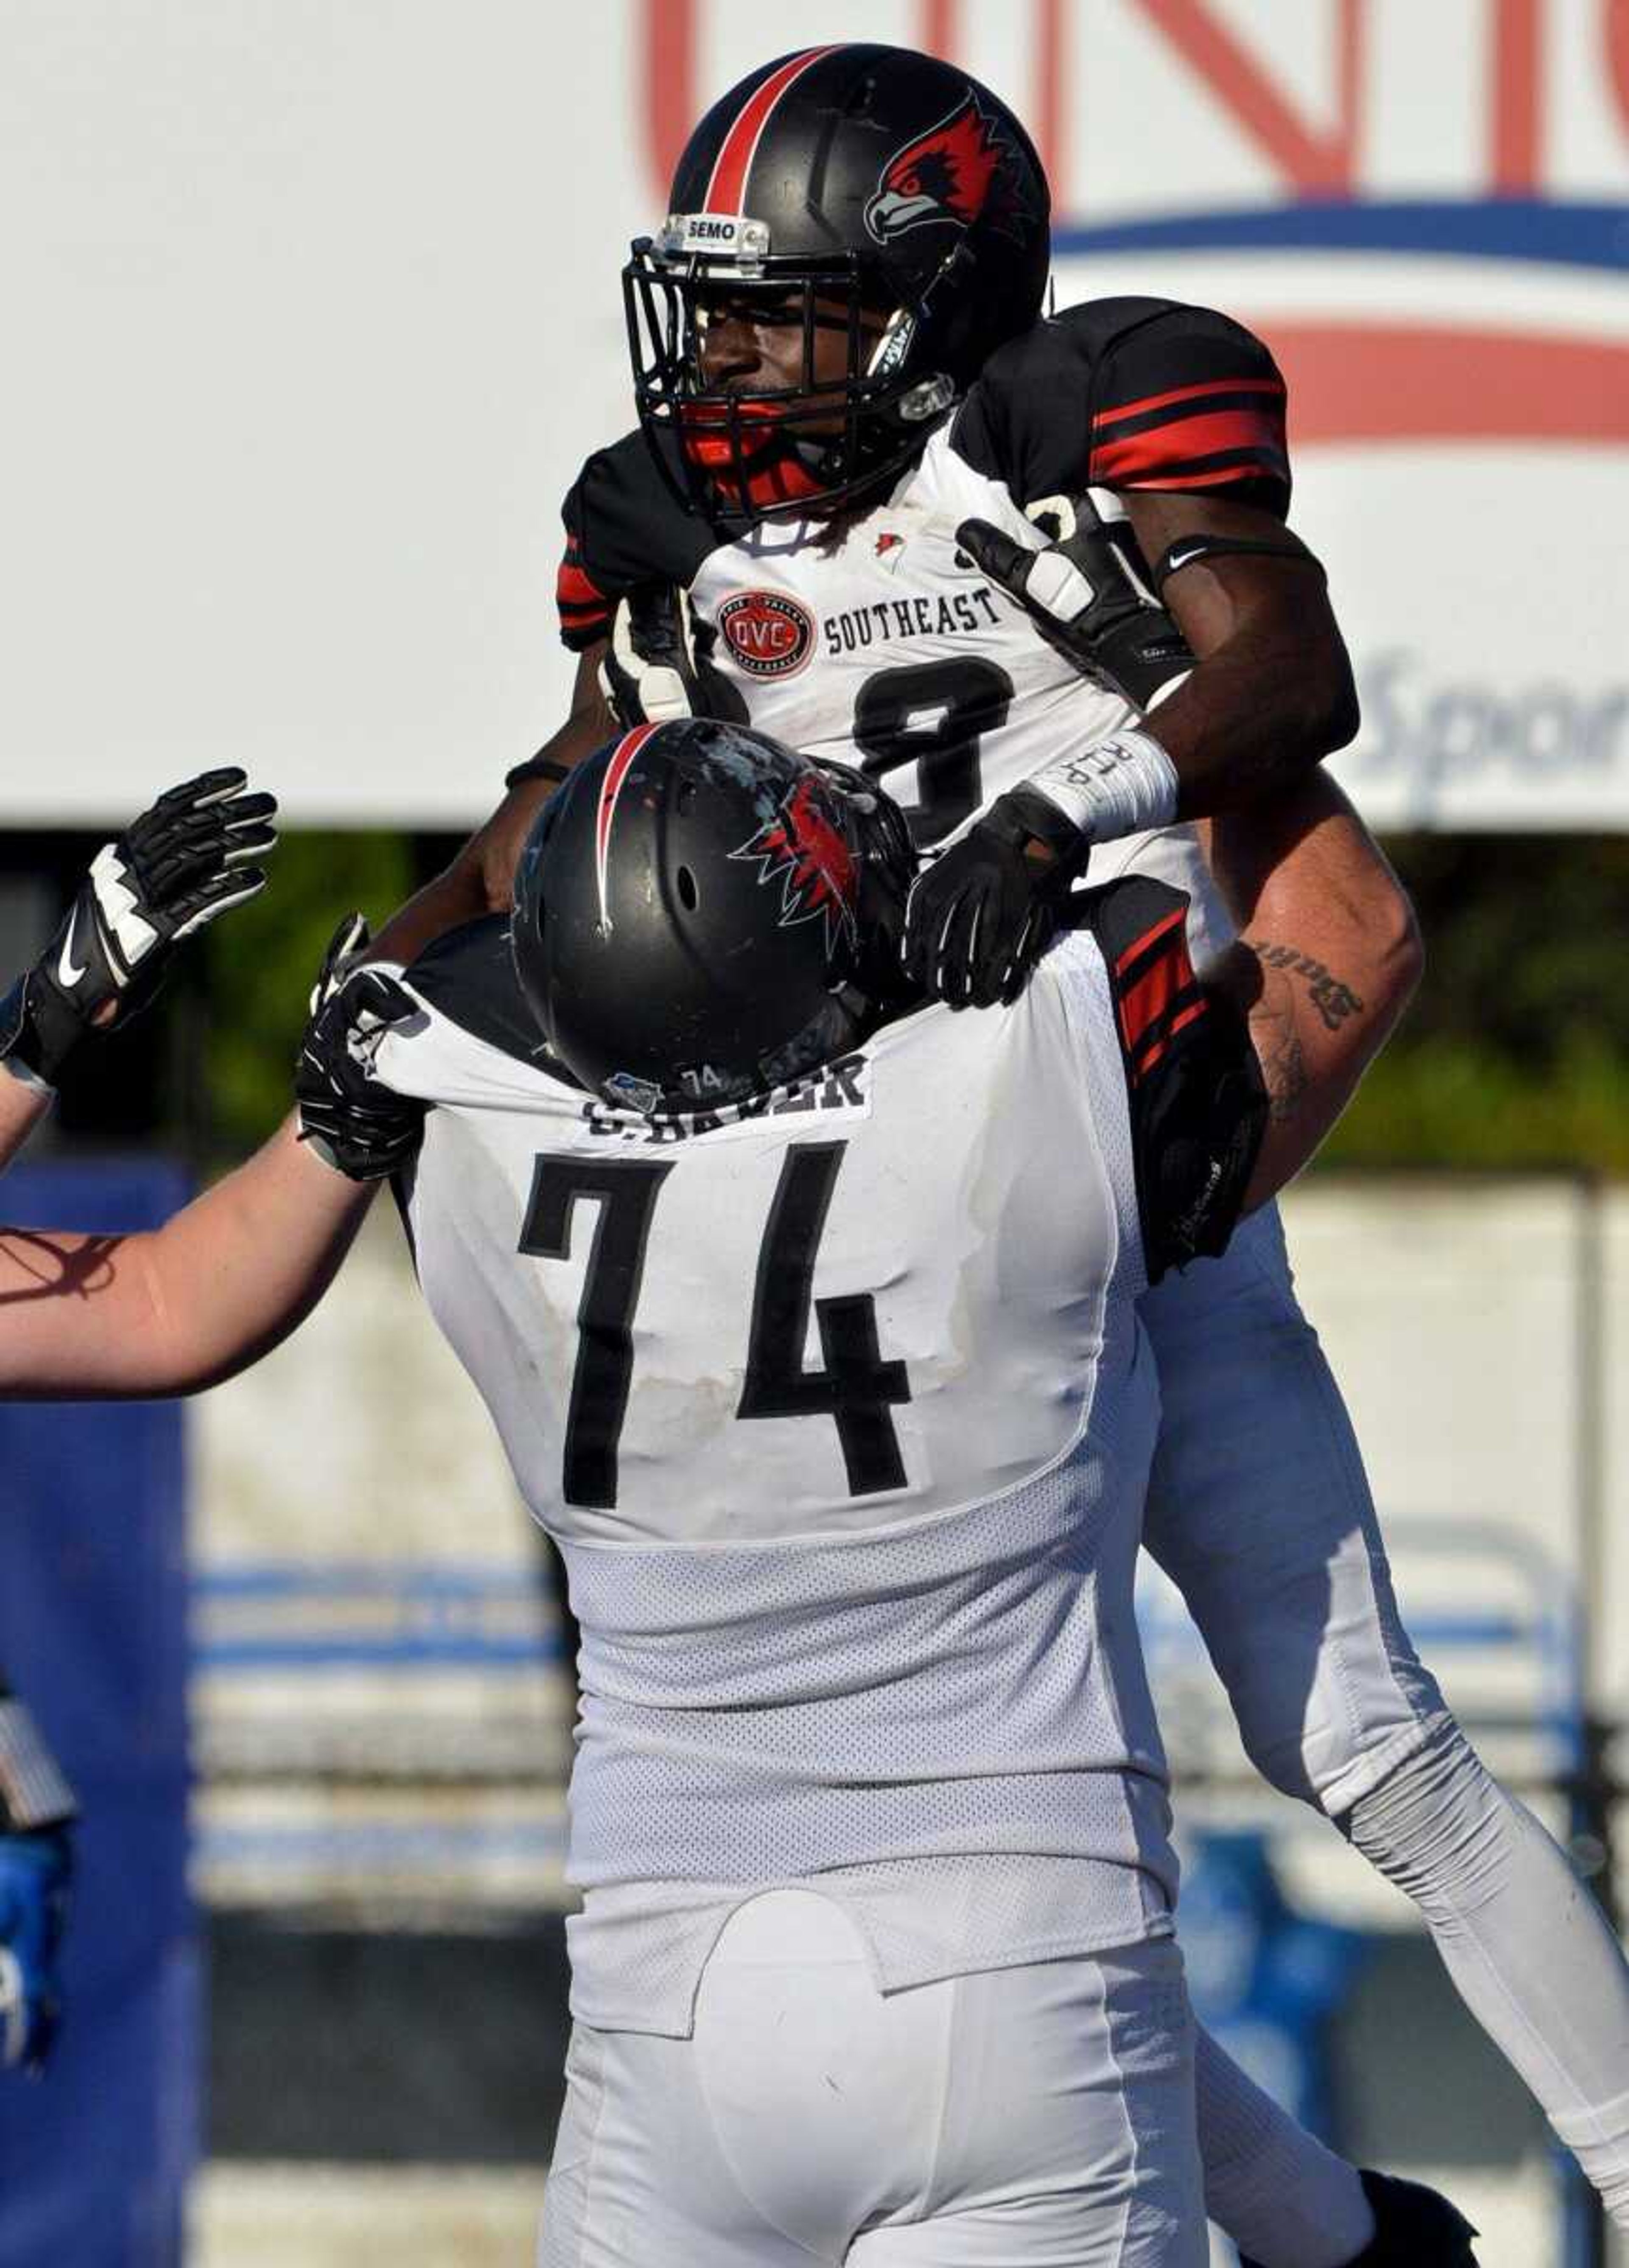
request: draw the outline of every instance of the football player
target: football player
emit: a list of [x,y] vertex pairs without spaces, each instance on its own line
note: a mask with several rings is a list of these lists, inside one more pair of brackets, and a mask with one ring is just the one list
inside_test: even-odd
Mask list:
[[[168,792],[96,858],[57,933],[0,1004],[0,1170],[9,1162],[48,1111],[70,1055],[100,1027],[139,1011],[161,983],[176,942],[263,888],[266,876],[256,862],[275,846],[272,797],[246,793],[246,775],[224,768]],[[26,1705],[0,1679],[0,2068],[42,2068],[61,2019],[62,1992],[58,1964],[71,1874],[70,1826],[77,1811],[72,1792]]]
[[[901,793],[918,843],[943,853],[916,888],[908,943],[913,967],[951,1003],[984,1003],[1013,989],[1080,873],[1161,874],[1188,890],[1201,963],[1231,935],[1189,822],[1311,767],[1356,729],[1352,678],[1317,562],[1288,530],[1284,384],[1264,345],[1220,313],[1149,298],[1095,300],[1041,319],[1048,262],[1046,184],[1023,129],[1000,99],[952,65],[901,49],[838,42],[777,59],[728,92],[702,120],[679,162],[667,217],[624,271],[640,429],[591,456],[566,501],[562,634],[580,657],[572,714],[448,873],[412,903],[388,939],[398,954],[508,895],[517,849],[541,799],[609,729],[602,671],[623,715],[733,714],[803,749],[851,762]],[[1400,1620],[1360,1460],[1338,1389],[1294,1296],[1279,1222],[1267,1208],[1219,1259],[1168,1279],[1146,1305],[1166,1403],[1146,1537],[1201,1629],[1253,1760],[1272,1785],[1316,1808],[1417,1904],[1464,2000],[1542,2103],[1621,2226],[1629,2227],[1629,1973],[1611,1931],[1552,1838],[1490,1778],[1419,1660]],[[1217,2214],[1267,2268],[1332,2268],[1348,2254],[1275,2244],[1290,2176],[1225,2100],[1204,2126]],[[1172,666],[1120,570],[1066,526],[1070,503],[1093,491],[1123,511],[1196,664],[1150,716],[1139,713]],[[1293,991],[1332,1023],[1357,1012],[1352,973],[1262,931]],[[1419,947],[1398,893],[1385,982],[1405,984]],[[1047,543],[1031,517],[1062,516]]]
[[[585,1636],[571,1865],[586,1902],[571,1926],[576,2029],[545,2223],[545,2262],[963,2264],[1022,2257],[1198,2268],[1206,2253],[1161,1756],[1136,1642],[1131,1582],[1158,1402],[1137,1300],[1151,1278],[1210,1250],[1305,1160],[1385,1033],[1388,873],[1359,824],[1323,783],[1223,836],[1236,885],[1355,974],[1364,1003],[1332,1029],[1305,995],[1269,998],[1258,959],[1242,947],[1205,988],[1189,966],[1182,894],[1140,877],[1085,894],[1014,1006],[965,1018],[906,991],[897,957],[915,853],[885,794],[740,729],[698,720],[628,733],[602,750],[544,814],[522,866],[515,910],[450,936],[397,980],[337,955],[299,1071],[302,1129],[337,1174],[283,1133],[156,1233],[100,1241],[88,1283],[78,1237],[0,1238],[0,1294],[54,1268],[63,1288],[0,1307],[0,1392],[185,1391],[242,1366],[295,1325],[329,1278],[377,1176],[399,1170],[422,1288],[490,1406],[530,1506],[563,1543]],[[1437,2200],[1436,2248],[1375,2236],[1365,2257],[1382,2268],[1471,2261],[1464,2225]]]

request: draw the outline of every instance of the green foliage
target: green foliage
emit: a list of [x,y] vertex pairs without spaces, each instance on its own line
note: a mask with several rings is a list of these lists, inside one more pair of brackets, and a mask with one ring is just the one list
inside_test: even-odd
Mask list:
[[1629,990],[1613,979],[1623,961],[1625,923],[1629,920],[1629,837],[1413,836],[1394,839],[1388,847],[1415,902],[1426,942],[1428,969],[1407,1025],[1412,1038],[1476,1041],[1511,1066],[1548,1071],[1581,1049],[1602,1046],[1629,1053]]
[[1605,1044],[1582,1040],[1545,1069],[1518,1064],[1490,1047],[1455,1039],[1427,1045],[1401,1035],[1374,1068],[1322,1153],[1320,1162],[1334,1166],[1407,1167],[1430,1166],[1512,1170],[1533,1167],[1581,1167],[1629,1176],[1629,1062]]
[[291,1072],[307,1012],[309,994],[330,936],[342,916],[359,907],[377,929],[412,891],[416,881],[408,839],[394,832],[285,833],[271,863],[272,882],[260,898],[210,928],[203,940],[209,1020],[205,1065],[208,1147],[217,1157],[236,1158],[263,1139],[289,1108]]
[[1567,1166],[1629,1174],[1629,988],[1618,981],[1629,914],[1629,838],[1411,836],[1387,845],[1417,907],[1426,944],[1426,974],[1407,1018],[1322,1154],[1330,1165],[1443,1165],[1490,1168]]

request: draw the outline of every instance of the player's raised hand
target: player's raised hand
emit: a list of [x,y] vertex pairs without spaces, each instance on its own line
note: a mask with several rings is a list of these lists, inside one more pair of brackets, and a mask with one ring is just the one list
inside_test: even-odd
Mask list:
[[231,766],[210,772],[169,791],[97,855],[58,932],[40,960],[0,1003],[0,1060],[48,1087],[55,1086],[69,1054],[92,1027],[136,1013],[159,988],[179,942],[264,888],[267,878],[260,862],[276,844],[274,797],[248,791],[246,773]]
[[696,671],[693,644],[687,602],[675,585],[646,585],[618,602],[613,615],[610,640],[599,670],[601,689],[618,722],[627,731],[646,723],[663,723],[705,713]]
[[613,615],[609,644],[599,668],[601,691],[623,730],[701,715],[746,722],[745,709],[708,660],[688,598],[675,585],[644,585],[617,603]]
[[63,1999],[57,1960],[67,1918],[72,1867],[71,1837],[66,1824],[0,1834],[0,2069],[42,2069],[61,2022]]
[[984,519],[969,519],[957,530],[957,541],[986,576],[1025,608],[1043,637],[1085,673],[1107,681],[1137,709],[1145,712],[1183,681],[1195,659],[1176,624],[1158,601],[1123,508],[1109,490],[1050,499],[1031,512],[1038,527],[1054,538],[1039,549],[1029,547]]
[[388,1029],[420,1013],[412,998],[387,969],[357,963],[368,939],[367,924],[355,913],[341,923],[329,945],[312,998],[313,1015],[302,1042],[294,1076],[300,1137],[326,1164],[351,1180],[363,1182],[387,1178],[412,1159],[419,1145],[428,1106],[417,1099],[398,1095],[373,1076],[374,1057]]

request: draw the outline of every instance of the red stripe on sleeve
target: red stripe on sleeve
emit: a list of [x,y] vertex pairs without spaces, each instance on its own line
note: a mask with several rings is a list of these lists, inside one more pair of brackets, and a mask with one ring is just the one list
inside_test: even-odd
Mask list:
[[1185,948],[1180,940],[1173,939],[1147,973],[1119,998],[1118,1009],[1124,1046],[1128,1055],[1132,1054],[1152,1025],[1168,1010],[1178,995],[1193,982],[1193,974]]
[[1186,917],[1185,909],[1178,908],[1154,924],[1121,954],[1114,964],[1114,976],[1118,978],[1161,939],[1183,924]]
[[1220,378],[1133,401],[1098,413],[1093,420],[1095,427],[1108,425],[1126,418],[1211,395],[1261,393],[1283,398],[1286,389],[1281,379],[1230,379]]
[[1240,409],[1180,418],[1136,436],[1095,446],[1091,457],[1092,483],[1119,487],[1161,475],[1176,464],[1222,451],[1247,451],[1265,460],[1276,471],[1281,469],[1286,457],[1280,421],[1263,412]]
[[1161,1059],[1177,1034],[1207,1012],[1210,1003],[1202,998],[1193,1004],[1175,1019],[1169,1030],[1133,1072],[1131,1084],[1136,1085]]
[[557,583],[557,598],[560,605],[578,608],[603,607],[608,604],[608,595],[599,589],[586,572],[567,560],[559,569]]

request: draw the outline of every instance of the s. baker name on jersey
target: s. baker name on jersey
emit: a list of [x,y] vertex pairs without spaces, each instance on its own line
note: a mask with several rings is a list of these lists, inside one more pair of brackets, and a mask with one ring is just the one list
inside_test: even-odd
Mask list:
[[674,1145],[704,1135],[719,1135],[747,1129],[763,1118],[808,1113],[870,1113],[869,1062],[864,1054],[855,1053],[838,1058],[814,1073],[735,1104],[682,1115],[615,1111],[599,1099],[588,1098],[582,1106],[582,1117],[590,1134],[645,1146]]

